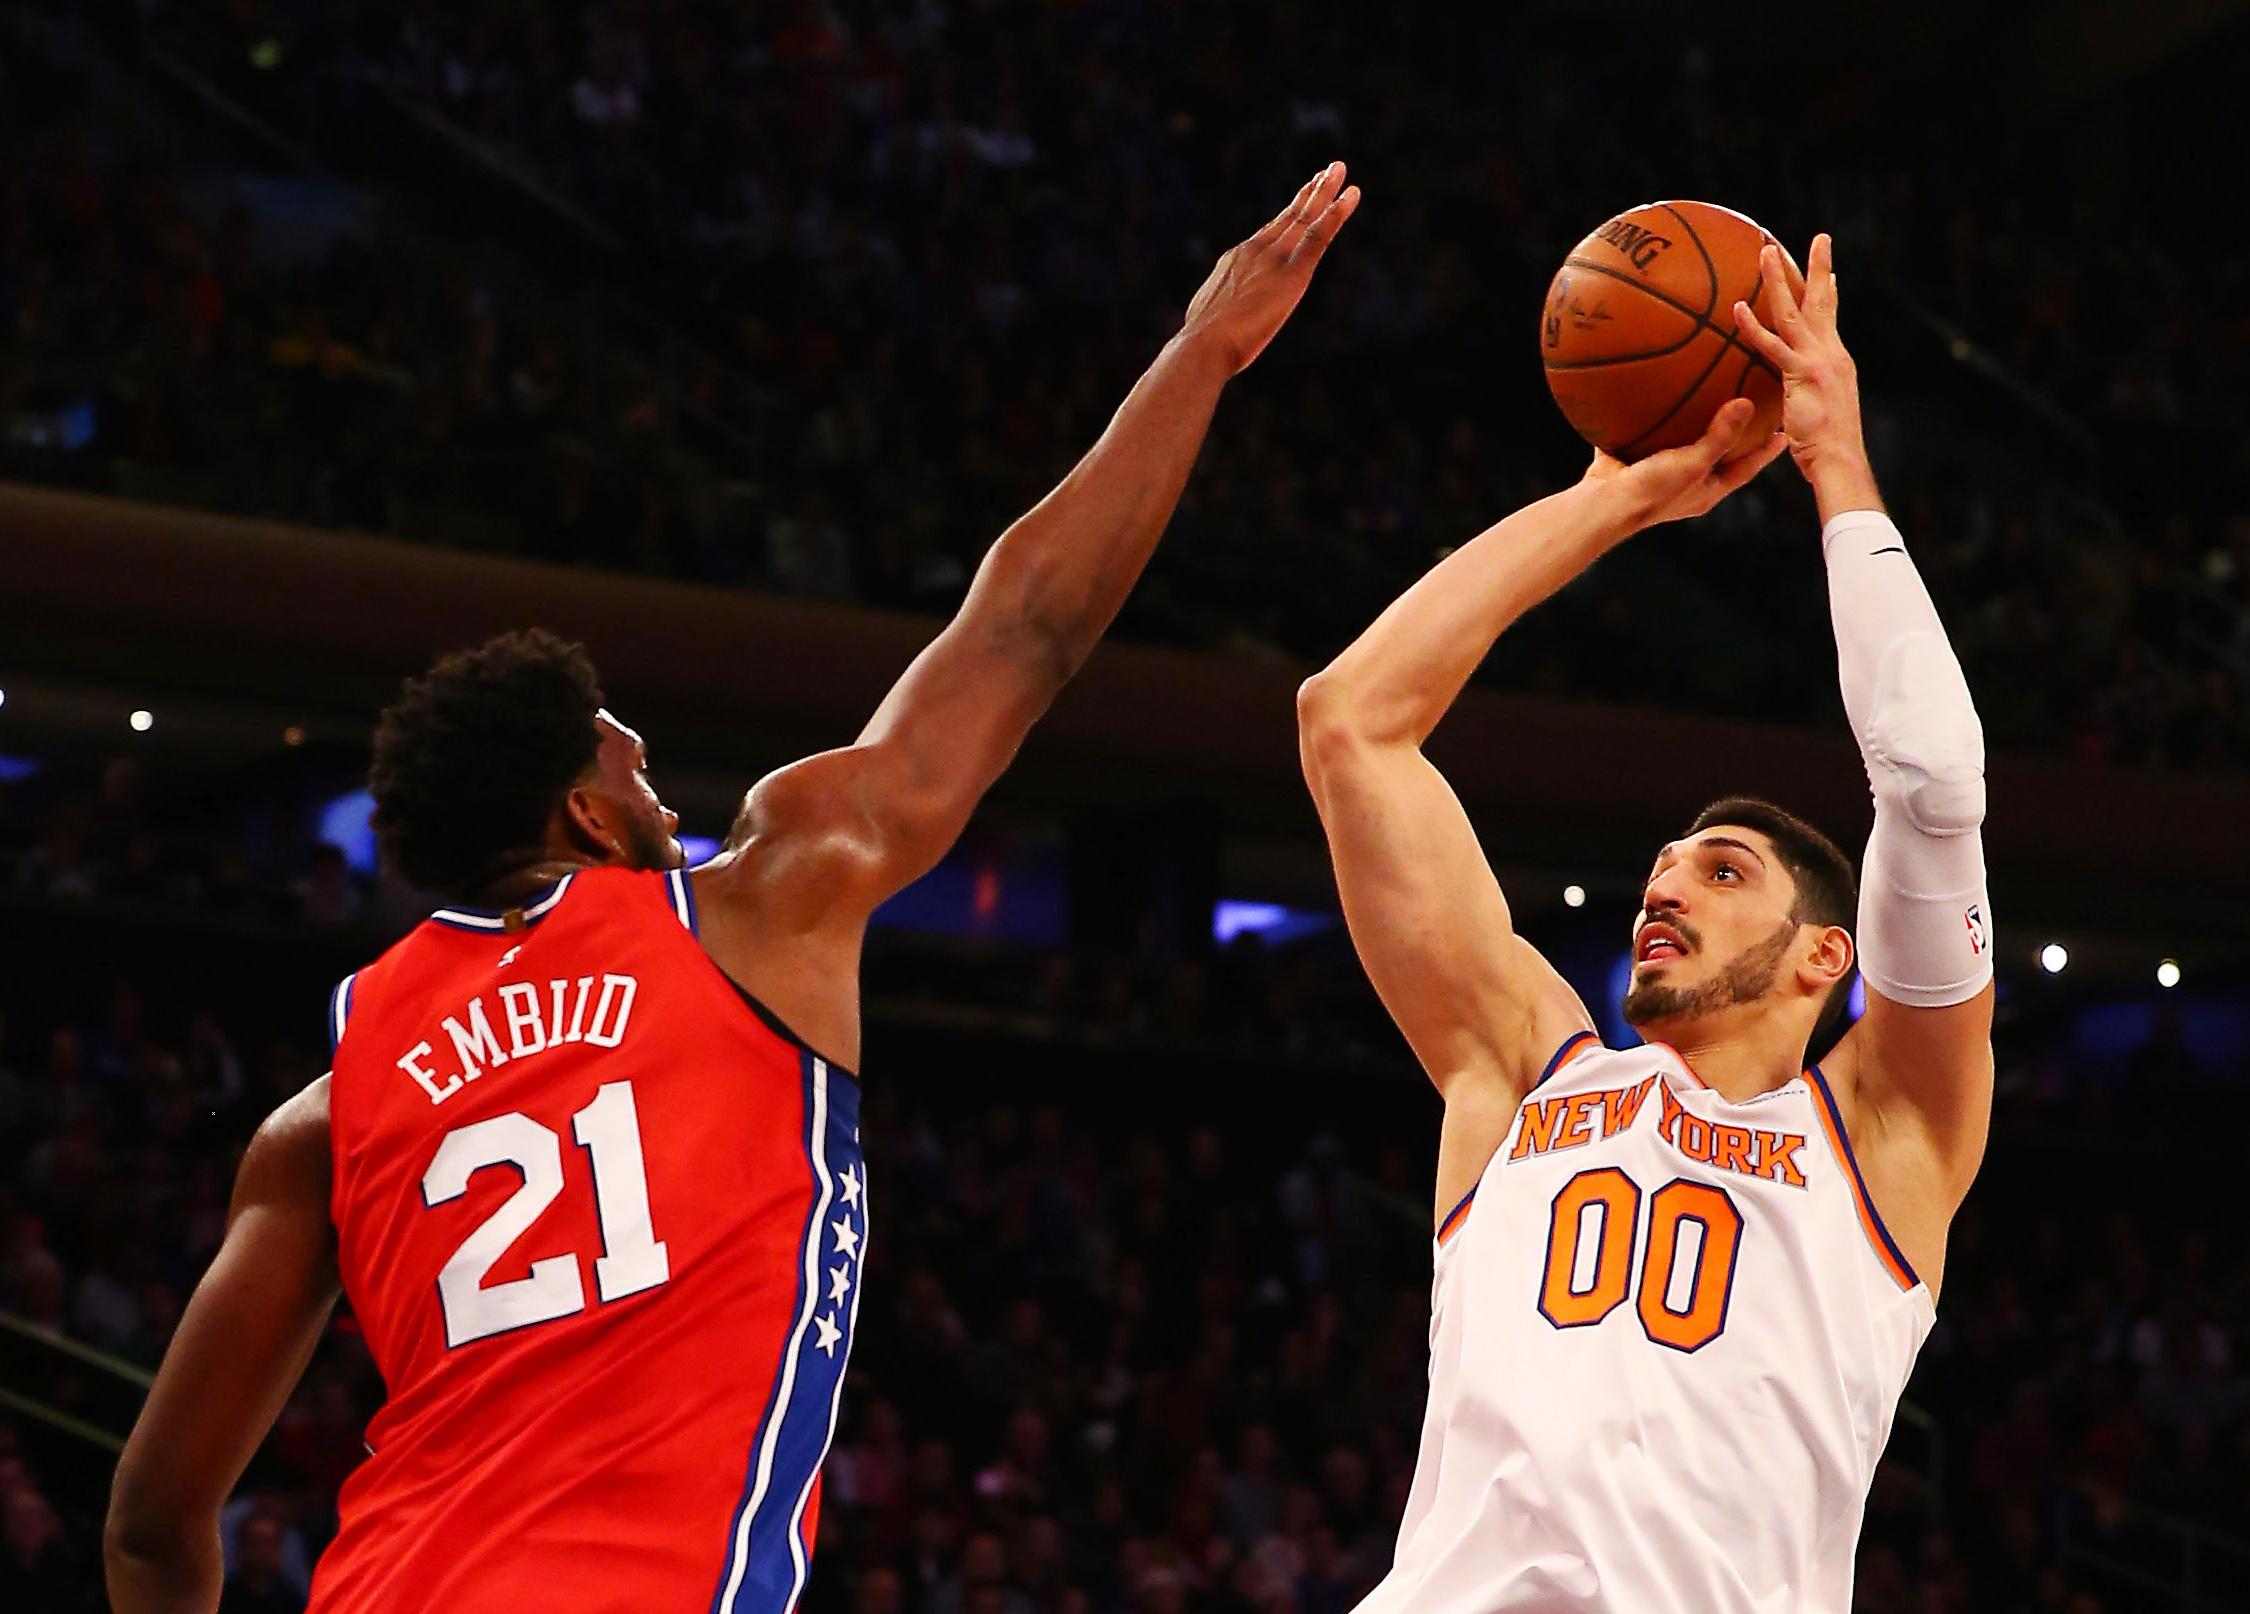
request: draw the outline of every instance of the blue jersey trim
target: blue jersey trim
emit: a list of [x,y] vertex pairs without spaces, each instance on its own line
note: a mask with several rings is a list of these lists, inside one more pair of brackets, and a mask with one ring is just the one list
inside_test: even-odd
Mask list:
[[[768,1470],[762,1475],[775,1418],[792,1383],[794,1361],[810,1321],[812,1286],[809,1269],[818,1245],[825,1194],[814,1193],[800,1237],[800,1259],[790,1332],[765,1406],[751,1440],[743,1490],[728,1527],[726,1553],[710,1607],[710,1614],[731,1614],[738,1604],[736,1595],[745,1576],[736,1566],[750,1549],[746,1512],[762,1501]],[[805,1126],[804,1145],[809,1162],[815,1147],[815,1077],[813,1061],[809,1055],[800,1058],[801,1088]]]
[[1852,1174],[1861,1203],[1865,1206],[1870,1221],[1888,1253],[1911,1281],[1909,1288],[1922,1283],[1917,1272],[1901,1251],[1886,1226],[1857,1162],[1839,1107],[1820,1067],[1816,1064],[1809,1067],[1814,1089],[1829,1115],[1836,1139],[1841,1146],[1845,1162]]
[[1553,1054],[1531,1087],[1533,1091],[1551,1077],[1580,1042],[1593,1039],[1595,1035],[1591,1030],[1581,1030],[1570,1035]]
[[347,1025],[352,1001],[352,994],[357,971],[341,979],[331,994],[328,1028],[331,1060],[339,1046]]
[[815,1190],[801,1242],[796,1302],[783,1356],[753,1441],[743,1493],[730,1521],[726,1554],[710,1606],[711,1614],[787,1614],[797,1603],[810,1567],[801,1525],[832,1436],[858,1303],[856,1287],[842,1328],[836,1327],[836,1299],[823,1297],[821,1275],[833,1262],[859,1283],[864,1281],[865,1196],[858,1146],[856,1086],[831,1086],[826,1063],[808,1053],[802,1056],[806,1151]]
[[681,868],[667,871],[665,877],[672,906],[683,925],[693,934],[698,930],[698,917],[692,882],[688,870]]
[[1444,1243],[1448,1234],[1454,1227],[1477,1195],[1478,1189],[1473,1186],[1440,1222],[1434,1236],[1440,1244]]
[[507,929],[506,916],[520,907],[525,925],[533,923],[553,909],[562,897],[576,875],[567,875],[522,902],[505,908],[485,908],[456,904],[434,911],[428,918],[454,928],[488,932],[502,932]]

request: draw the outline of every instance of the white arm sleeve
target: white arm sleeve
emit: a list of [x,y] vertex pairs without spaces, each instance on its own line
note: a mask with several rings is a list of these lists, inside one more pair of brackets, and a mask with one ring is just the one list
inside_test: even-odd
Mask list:
[[1896,525],[1880,511],[1854,511],[1835,516],[1822,531],[1843,701],[1866,766],[1876,817],[1862,866],[1857,939],[1860,968],[1870,986],[1892,1001],[1919,1007],[1943,1007],[1973,998],[1992,977],[1990,912],[1980,831],[1986,809],[1982,729],[1958,661]]

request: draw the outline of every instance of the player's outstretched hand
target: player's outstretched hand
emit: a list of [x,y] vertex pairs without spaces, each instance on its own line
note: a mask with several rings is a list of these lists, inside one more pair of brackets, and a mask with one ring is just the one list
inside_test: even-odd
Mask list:
[[1783,430],[1798,468],[1812,481],[1827,463],[1865,461],[1856,365],[1837,333],[1837,289],[1831,238],[1824,232],[1813,239],[1801,298],[1790,287],[1779,248],[1769,245],[1761,251],[1761,272],[1772,328],[1768,328],[1744,302],[1735,302],[1733,316],[1744,341],[1778,370],[1783,380]]
[[1297,306],[1324,251],[1356,209],[1362,194],[1357,186],[1346,186],[1346,164],[1334,161],[1303,186],[1289,205],[1255,234],[1223,255],[1189,305],[1183,334],[1211,338],[1230,361],[1230,375],[1247,367],[1272,339]]
[[1747,399],[1735,398],[1721,407],[1697,442],[1655,453],[1628,465],[1599,450],[1586,474],[1586,481],[1607,486],[1627,498],[1632,530],[1702,515],[1755,478],[1788,446],[1782,433],[1776,433],[1757,449],[1728,459],[1755,406]]

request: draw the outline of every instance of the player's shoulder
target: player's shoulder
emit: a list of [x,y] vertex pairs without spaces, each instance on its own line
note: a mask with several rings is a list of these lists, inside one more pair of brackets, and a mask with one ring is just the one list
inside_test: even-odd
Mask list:
[[1509,955],[1502,970],[1512,1005],[1512,1022],[1497,1051],[1504,1055],[1504,1086],[1520,1096],[1553,1077],[1559,1058],[1588,1043],[1598,1049],[1599,1041],[1591,1014],[1571,984],[1533,944],[1519,934],[1508,938]]
[[326,1072],[271,1111],[246,1144],[237,1181],[237,1199],[244,1202],[284,1199],[326,1204],[331,1168],[331,1075]]
[[1527,1100],[1628,1086],[1670,1073],[1685,1078],[1685,1086],[1702,1085],[1682,1056],[1661,1041],[1608,1046],[1594,1028],[1569,1029],[1547,1048],[1526,1092]]

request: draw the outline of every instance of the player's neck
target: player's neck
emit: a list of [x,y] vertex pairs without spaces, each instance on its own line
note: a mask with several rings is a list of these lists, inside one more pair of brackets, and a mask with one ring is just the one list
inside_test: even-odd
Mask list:
[[533,862],[509,869],[479,884],[462,899],[470,906],[482,908],[505,908],[557,881],[592,865],[583,859],[550,853]]
[[1738,1102],[1782,1086],[1801,1072],[1804,1039],[1778,1016],[1767,1014],[1736,1022],[1728,1017],[1676,1027],[1650,1026],[1645,1033],[1650,1040],[1665,1042],[1684,1060],[1696,1077],[1731,1102]]

